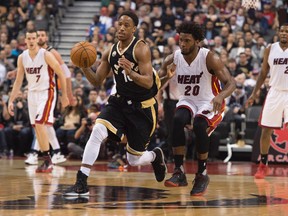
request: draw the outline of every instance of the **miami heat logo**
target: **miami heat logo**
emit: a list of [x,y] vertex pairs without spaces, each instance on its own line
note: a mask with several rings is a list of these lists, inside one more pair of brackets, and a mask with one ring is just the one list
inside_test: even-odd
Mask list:
[[281,128],[283,129],[275,130],[271,137],[270,143],[272,148],[280,153],[285,154],[287,154],[288,152],[288,129],[286,128]]

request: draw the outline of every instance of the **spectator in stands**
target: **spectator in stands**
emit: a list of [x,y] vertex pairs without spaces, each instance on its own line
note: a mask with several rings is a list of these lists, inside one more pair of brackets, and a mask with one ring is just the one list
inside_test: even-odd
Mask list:
[[235,59],[233,58],[229,58],[228,61],[227,67],[231,75],[234,77],[236,76],[237,72],[236,73],[237,67],[237,63]]
[[208,45],[209,43],[209,42],[214,40],[215,37],[219,35],[219,34],[214,28],[214,24],[211,20],[207,20],[206,24],[205,25],[205,37],[207,41],[208,39]]
[[49,19],[49,15],[43,2],[39,1],[41,2],[37,2],[36,5],[33,10],[32,15],[32,19],[34,20],[36,29],[43,29],[47,31],[48,29]]
[[98,92],[97,90],[93,88],[94,89],[91,89],[88,96],[88,100],[89,100],[88,104],[85,105],[87,106],[85,106],[88,111],[90,107],[90,106],[96,104],[97,104]]
[[264,55],[265,45],[265,41],[263,37],[262,36],[258,38],[256,44],[253,45],[251,49],[253,53],[255,53],[258,64],[259,66],[261,63]]
[[74,78],[72,78],[72,89],[75,89],[77,87],[81,87],[86,94],[87,92],[87,96],[92,86],[91,85],[87,80],[86,77],[84,77],[83,73],[78,69],[75,73]]
[[229,23],[231,30],[233,33],[241,30],[242,26],[239,26],[238,22],[237,24],[237,17],[235,14],[233,17],[232,15],[229,19]]
[[239,62],[240,53],[246,52],[245,51],[245,42],[244,38],[239,38],[238,42],[236,47],[232,49],[231,50],[229,54],[229,58],[233,58],[236,59],[237,62]]
[[60,127],[56,130],[56,135],[58,139],[61,146],[61,151],[65,154],[67,154],[67,146],[69,142],[74,142],[74,135],[76,131],[81,124],[81,119],[87,117],[87,113],[81,98],[80,96],[74,96],[73,99],[71,106],[67,108],[67,110],[64,114],[62,118],[62,123]]
[[230,53],[232,49],[237,47],[237,43],[236,45],[235,40],[236,42],[235,38],[235,34],[231,33],[229,33],[226,41],[224,43],[223,36],[222,39],[223,47],[228,51],[226,52]]
[[8,37],[7,33],[3,32],[2,32],[0,36],[0,52],[2,49],[3,51],[5,46],[8,42]]
[[239,55],[239,60],[236,67],[236,76],[241,73],[245,73],[246,77],[247,77],[250,72],[252,72],[253,68],[249,63],[247,59],[247,56],[245,52],[241,52]]
[[97,114],[92,112],[92,113],[89,114],[87,118],[82,118],[81,122],[81,126],[77,129],[74,135],[74,142],[69,142],[67,147],[68,149],[68,154],[67,158],[72,159],[70,158],[76,159],[80,159],[82,158],[85,146],[89,138],[98,115]]
[[100,15],[99,20],[101,24],[105,26],[105,32],[102,33],[105,34],[106,34],[108,29],[113,25],[112,18],[110,17],[109,16],[107,7],[103,6],[104,7],[101,7],[100,11]]
[[160,48],[154,47],[152,49],[152,66],[157,72],[160,69],[163,61],[162,55],[159,49]]
[[35,29],[35,22],[32,20],[28,20],[26,24],[25,28],[21,28],[20,32],[18,33],[20,34],[24,34],[24,38],[26,33],[26,32],[31,31]]
[[16,39],[19,29],[19,27],[15,19],[15,15],[11,10],[7,16],[7,19],[5,23],[8,29],[8,38],[11,39]]
[[13,54],[12,51],[10,44],[6,44],[4,47],[4,50],[7,61],[8,61],[12,64],[13,64],[16,69],[17,66],[17,62],[18,56]]
[[220,54],[223,49],[225,49],[222,45],[222,38],[220,36],[216,36],[214,39],[214,46],[212,48],[216,53]]
[[18,22],[20,26],[20,28],[22,28],[26,26],[26,24],[31,17],[31,14],[33,10],[33,5],[30,4],[28,0],[19,0],[19,4],[17,8],[18,16],[19,14]]
[[9,150],[13,151],[15,155],[20,156],[24,156],[24,153],[27,153],[30,149],[30,148],[33,138],[32,128],[31,127],[29,118],[27,101],[25,100],[24,100],[22,91],[19,91],[18,96],[15,101],[14,116],[9,123],[9,126],[4,128],[5,134],[5,135]]
[[6,155],[8,152],[7,148],[7,144],[4,131],[4,127],[5,127],[7,122],[10,118],[10,116],[8,112],[7,105],[7,101],[8,97],[6,94],[5,96],[1,95],[0,98],[0,158]]
[[206,15],[207,19],[211,20],[214,24],[217,19],[218,19],[217,10],[215,6],[215,5],[212,4],[208,6],[208,11]]
[[164,25],[164,28],[167,23],[169,25],[171,29],[175,29],[175,20],[176,18],[171,7],[166,7],[163,11],[163,13],[161,17],[161,22],[163,27]]

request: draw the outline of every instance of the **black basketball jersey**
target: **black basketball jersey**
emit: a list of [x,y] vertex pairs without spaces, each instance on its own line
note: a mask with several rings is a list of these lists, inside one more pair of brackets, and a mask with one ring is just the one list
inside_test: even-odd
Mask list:
[[110,51],[108,59],[113,71],[116,83],[116,89],[118,94],[128,99],[136,101],[143,101],[149,99],[153,97],[157,94],[158,89],[160,86],[160,80],[155,70],[153,70],[153,81],[154,79],[153,85],[149,90],[136,84],[130,77],[126,75],[124,70],[118,65],[118,61],[121,56],[124,55],[126,59],[133,63],[132,72],[130,73],[139,73],[138,63],[135,59],[134,50],[136,46],[140,41],[146,43],[142,40],[138,40],[134,37],[130,44],[122,54],[118,48],[119,42],[113,45]]

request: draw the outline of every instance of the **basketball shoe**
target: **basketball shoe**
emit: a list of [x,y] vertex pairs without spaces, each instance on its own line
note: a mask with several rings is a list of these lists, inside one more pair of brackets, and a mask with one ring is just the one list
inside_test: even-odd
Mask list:
[[210,180],[208,176],[209,175],[204,175],[200,173],[196,173],[195,179],[193,181],[194,184],[190,193],[191,196],[202,196],[205,192],[208,186]]
[[89,177],[84,174],[79,170],[77,174],[77,176],[76,183],[72,186],[65,190],[63,195],[66,196],[88,196],[89,194],[89,190],[87,184],[87,178]]
[[52,160],[44,159],[43,163],[36,169],[36,173],[51,173],[53,169],[53,165],[51,161]]
[[53,155],[51,159],[53,164],[57,164],[62,163],[66,161],[66,157],[65,159],[64,155],[61,154],[61,152],[60,152],[53,154]]
[[154,161],[152,162],[151,163],[154,170],[154,172],[156,179],[158,182],[162,182],[164,180],[166,172],[167,172],[167,168],[164,159],[164,155],[162,149],[158,147],[157,147],[153,149],[153,153],[154,152],[156,156]]
[[257,170],[257,171],[254,176],[256,179],[262,179],[267,175],[269,170],[268,165],[266,165],[261,162],[260,162],[258,167]]
[[174,172],[171,178],[167,179],[164,184],[167,187],[175,187],[186,186],[188,185],[187,181],[186,176],[182,171],[181,169],[177,167],[177,168],[174,169]]
[[31,152],[30,154],[29,152],[27,159],[25,161],[26,164],[33,165],[37,165],[38,163],[38,154],[35,152]]

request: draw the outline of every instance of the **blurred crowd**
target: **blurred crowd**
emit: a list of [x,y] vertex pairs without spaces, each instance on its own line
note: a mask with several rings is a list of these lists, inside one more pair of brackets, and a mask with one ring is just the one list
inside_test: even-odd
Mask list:
[[[198,22],[205,28],[205,39],[201,45],[217,53],[237,82],[237,87],[231,97],[227,99],[227,109],[224,122],[235,122],[235,133],[242,131],[241,122],[245,121],[246,108],[245,103],[251,92],[261,71],[261,66],[264,50],[268,45],[278,40],[277,31],[279,24],[287,22],[287,1],[279,0],[263,0],[258,2],[255,9],[246,9],[242,7],[241,0],[136,0],[123,1],[119,0],[102,0],[100,12],[94,16],[90,26],[87,26],[86,39],[97,47],[97,60],[93,66],[97,69],[103,51],[107,49],[117,41],[117,15],[126,10],[134,10],[139,16],[139,25],[135,36],[145,41],[151,48],[153,66],[157,71],[161,66],[164,58],[177,49],[178,37],[175,29],[183,20]],[[16,70],[17,58],[26,47],[24,40],[26,31],[32,28],[49,30],[49,17],[56,15],[63,2],[59,0],[0,0],[0,151],[0,156],[22,156],[29,152],[33,138],[33,131],[29,122],[27,107],[27,89],[24,84],[15,104],[15,116],[11,118],[7,112],[7,102],[15,77],[9,75],[9,71]],[[88,82],[79,69],[69,62],[68,66],[71,72],[74,100],[70,108],[63,113],[58,104],[55,110],[55,127],[62,153],[71,158],[81,158],[86,143],[98,114],[105,105],[114,85],[112,74],[103,84],[102,88],[95,88]],[[168,135],[170,126],[165,119],[163,104],[165,100],[171,100],[177,101],[177,96],[172,100],[167,92],[168,85],[164,90],[159,92],[159,120],[157,128],[149,146],[152,150],[156,146],[163,146],[168,160],[171,155]],[[125,159],[125,145],[108,141],[101,151],[100,157],[105,158],[114,156],[110,167],[114,168],[123,163],[122,159]],[[269,77],[262,87],[255,105],[262,106],[269,87]],[[193,133],[187,128],[187,158],[193,158]],[[218,148],[216,143],[211,151],[211,157],[217,157]],[[211,136],[211,142],[215,143],[219,142],[219,137]],[[235,134],[235,140],[240,138]]]

